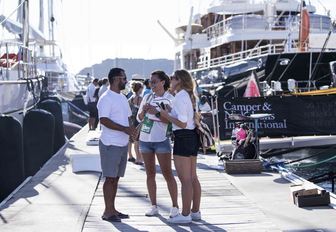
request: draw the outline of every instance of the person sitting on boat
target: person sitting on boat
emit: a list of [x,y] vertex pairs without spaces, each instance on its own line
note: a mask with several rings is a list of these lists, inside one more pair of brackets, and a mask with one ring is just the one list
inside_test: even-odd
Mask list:
[[237,147],[233,150],[231,159],[254,159],[258,156],[257,155],[255,144],[255,139],[253,134],[253,130],[248,130],[248,128],[247,126],[243,124],[242,126],[246,133],[246,135],[245,139],[241,139],[237,145]]

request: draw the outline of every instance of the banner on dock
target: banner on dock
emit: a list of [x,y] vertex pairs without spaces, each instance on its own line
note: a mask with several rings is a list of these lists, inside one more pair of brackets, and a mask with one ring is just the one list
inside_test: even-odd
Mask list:
[[[284,136],[325,135],[336,134],[336,95],[330,95],[328,96],[275,96],[264,98],[265,97],[245,98],[232,98],[228,99],[224,98],[218,98],[220,135],[220,139],[226,139],[230,137],[234,126],[234,121],[229,118],[229,114],[239,114],[244,116],[248,116],[252,114],[266,113],[272,115],[266,118],[258,120],[258,128],[260,136],[275,136],[273,137]],[[246,121],[250,129],[251,128],[255,128],[255,121]]]

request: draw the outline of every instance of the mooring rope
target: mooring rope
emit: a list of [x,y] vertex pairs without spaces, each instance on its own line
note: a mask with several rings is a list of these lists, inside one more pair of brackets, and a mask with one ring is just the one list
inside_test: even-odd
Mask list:
[[303,165],[301,164],[293,165],[294,167],[305,168],[315,166],[320,164],[325,163],[332,160],[336,158],[336,155],[334,155],[334,156],[324,160],[314,163]]

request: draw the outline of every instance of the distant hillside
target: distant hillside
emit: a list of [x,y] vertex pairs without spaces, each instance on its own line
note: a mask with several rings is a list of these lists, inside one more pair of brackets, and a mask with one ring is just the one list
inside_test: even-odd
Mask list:
[[94,77],[101,78],[106,77],[109,71],[113,67],[119,67],[124,69],[129,79],[131,78],[132,74],[139,74],[143,76],[148,78],[151,72],[158,69],[165,71],[169,76],[173,72],[174,64],[174,60],[162,59],[154,59],[150,60],[140,59],[133,59],[120,58],[116,59],[105,59],[102,63],[98,64],[94,64],[92,67],[87,67],[81,70],[78,74],[85,75],[88,73],[92,74],[92,68],[93,66],[94,72]]

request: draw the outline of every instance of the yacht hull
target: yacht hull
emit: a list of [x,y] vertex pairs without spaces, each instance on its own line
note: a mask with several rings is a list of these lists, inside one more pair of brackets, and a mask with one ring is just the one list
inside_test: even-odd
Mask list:
[[14,116],[20,121],[22,122],[22,119],[25,112],[35,106],[39,100],[42,89],[42,77],[37,78],[25,79],[13,81],[0,81],[0,113],[6,115]]

